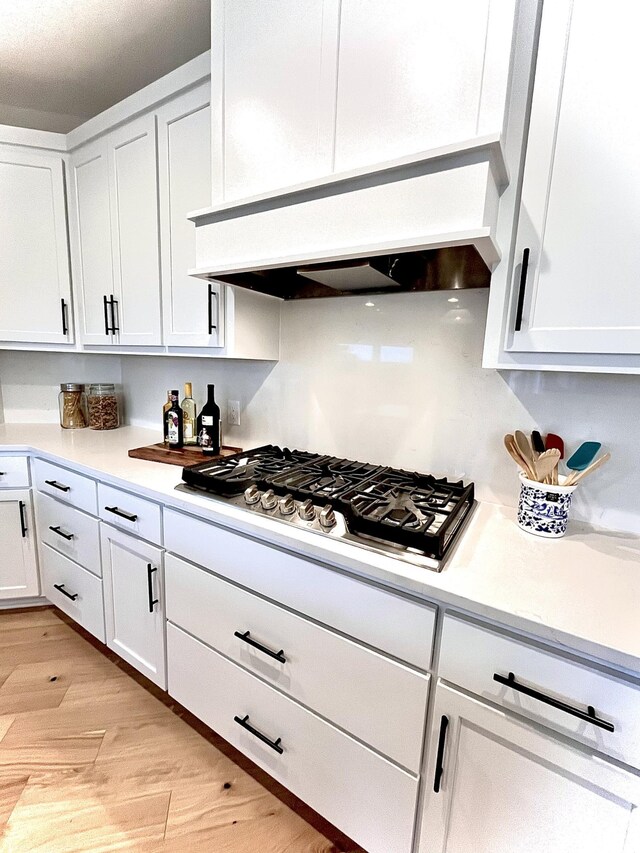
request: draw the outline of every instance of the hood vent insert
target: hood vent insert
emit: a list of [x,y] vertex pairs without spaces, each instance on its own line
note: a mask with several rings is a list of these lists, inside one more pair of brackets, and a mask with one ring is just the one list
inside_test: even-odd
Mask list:
[[467,245],[455,247],[399,253],[328,263],[300,266],[292,266],[211,276],[211,279],[288,300],[397,292],[412,292],[489,287],[491,274],[475,247]]

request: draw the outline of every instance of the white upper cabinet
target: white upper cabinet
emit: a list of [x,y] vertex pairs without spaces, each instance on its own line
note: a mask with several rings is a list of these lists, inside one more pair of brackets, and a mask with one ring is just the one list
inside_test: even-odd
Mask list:
[[341,4],[340,21],[334,170],[339,171],[373,164],[487,134],[502,133],[507,93],[515,6],[515,0],[404,0],[391,4],[386,0],[348,0]]
[[62,156],[0,145],[0,340],[10,342],[28,342],[68,344],[73,342],[71,298]]
[[268,0],[214,0],[212,7],[212,124],[214,147],[213,202],[236,199],[291,185],[331,172],[331,142],[329,130],[333,121],[337,40],[338,0]]
[[129,122],[111,133],[78,149],[71,158],[71,203],[70,207],[73,259],[81,308],[82,342],[86,344],[161,345],[160,286],[155,115],[149,114]]
[[604,10],[595,4],[556,0],[544,3],[512,275],[504,294],[500,295],[504,317],[499,346],[488,340],[500,353],[497,366],[640,372],[640,290],[636,279],[640,265],[640,116],[634,108],[640,65],[634,27],[627,25],[628,3],[614,0]]
[[211,201],[211,140],[210,85],[203,84],[159,108],[157,114],[162,278],[164,322],[164,343],[170,346],[219,347],[224,344],[224,315],[221,304],[222,286],[215,283],[207,283],[189,276],[187,271],[195,266],[195,224],[187,219],[187,214],[196,209],[208,206]]

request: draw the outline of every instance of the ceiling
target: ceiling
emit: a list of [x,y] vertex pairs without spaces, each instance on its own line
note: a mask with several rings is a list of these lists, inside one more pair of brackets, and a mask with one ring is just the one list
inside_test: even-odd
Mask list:
[[0,123],[60,132],[66,132],[208,49],[210,45],[210,0],[0,0]]

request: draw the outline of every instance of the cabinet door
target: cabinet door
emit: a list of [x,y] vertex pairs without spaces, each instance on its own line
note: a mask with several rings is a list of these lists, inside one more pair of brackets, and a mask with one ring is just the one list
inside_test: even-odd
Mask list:
[[335,171],[373,164],[486,134],[502,133],[508,85],[516,0],[447,0],[397,0],[392,5],[386,0],[351,0],[341,4],[335,142]]
[[70,230],[75,286],[80,308],[80,337],[83,344],[100,345],[112,343],[110,306],[105,302],[113,297],[113,266],[111,248],[111,222],[109,200],[108,160],[106,139],[102,138],[84,146],[73,154],[71,162]]
[[140,116],[107,136],[109,164],[109,187],[115,300],[115,323],[118,330],[118,342],[123,345],[158,345],[162,344],[161,325],[156,145],[155,114]]
[[209,284],[188,275],[188,270],[195,267],[195,224],[187,219],[188,213],[211,204],[211,135],[210,86],[208,82],[161,107],[157,113],[162,276],[165,344],[172,346],[220,347],[224,344],[223,314],[220,303],[222,285]]
[[640,843],[640,778],[565,740],[561,741],[500,710],[438,684],[425,782],[425,805],[418,853],[530,853],[537,850],[546,853],[603,853],[635,853]]
[[37,596],[39,592],[39,584],[35,544],[36,538],[31,496],[30,490],[0,491],[0,541],[2,545],[2,558],[0,562],[0,599],[10,599],[24,597]]
[[101,522],[101,544],[107,645],[161,688],[166,689],[163,558],[163,551]]
[[[555,0],[544,5],[519,218],[511,317],[515,329],[508,350],[538,352],[640,354],[640,291],[637,285],[637,272],[640,265],[640,114],[631,105],[635,103],[640,64],[635,27],[626,25],[629,4],[616,0],[607,6],[606,16],[597,4]],[[522,323],[517,322],[517,301],[522,290]],[[522,270],[525,249],[528,255],[528,269]]]
[[19,151],[0,147],[0,340],[19,342],[69,343],[73,341],[63,165],[62,156]]
[[214,166],[213,181],[214,201],[236,199],[299,183],[331,172],[335,90],[338,12],[339,0],[269,0],[215,0],[212,6],[212,82]]

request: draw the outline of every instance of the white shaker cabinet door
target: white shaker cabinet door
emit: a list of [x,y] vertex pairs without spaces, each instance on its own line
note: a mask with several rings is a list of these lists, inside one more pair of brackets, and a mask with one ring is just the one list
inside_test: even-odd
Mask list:
[[2,548],[2,557],[0,561],[0,599],[10,599],[24,597],[37,596],[39,592],[39,583],[35,543],[36,535],[30,490],[8,490],[0,492],[0,544]]
[[109,165],[109,188],[115,300],[115,324],[120,345],[158,345],[162,344],[158,218],[158,201],[155,115],[149,114],[134,120],[109,134],[107,138]]
[[106,635],[107,645],[157,685],[166,689],[165,650],[163,551],[101,522],[101,543]]
[[224,343],[224,316],[221,305],[222,285],[188,276],[188,270],[195,267],[195,224],[186,218],[190,212],[211,205],[211,130],[210,85],[206,83],[159,108],[157,115],[162,277],[164,322],[164,343],[170,346],[221,347]]
[[62,156],[0,147],[0,340],[14,342],[49,343],[72,343],[73,339],[63,163]]
[[544,4],[519,219],[507,349],[515,352],[640,354],[640,289],[637,281],[640,264],[640,114],[636,108],[640,62],[633,16],[625,0],[613,0],[604,8],[596,3],[556,0]]
[[439,684],[437,689],[424,790],[425,802],[418,853],[568,853],[573,850],[582,853],[636,853],[640,846],[640,778],[568,742],[534,728],[505,712]]
[[76,292],[79,300],[80,316],[80,338],[83,343],[93,345],[111,344],[113,340],[111,311],[114,287],[111,245],[111,226],[108,171],[108,151],[106,139],[101,138],[78,149],[71,157],[70,203],[69,207],[72,256]]
[[470,139],[479,135],[502,133],[509,79],[516,0],[407,0],[349,0],[341,4],[335,142],[335,172],[361,167]]
[[237,199],[300,183],[331,172],[332,134],[335,101],[338,0],[235,0],[214,0],[212,6],[213,202]]

